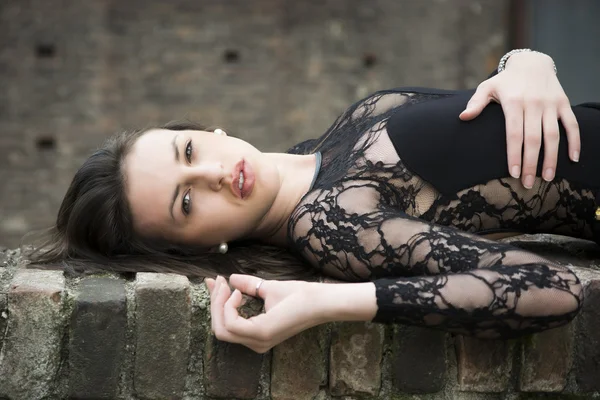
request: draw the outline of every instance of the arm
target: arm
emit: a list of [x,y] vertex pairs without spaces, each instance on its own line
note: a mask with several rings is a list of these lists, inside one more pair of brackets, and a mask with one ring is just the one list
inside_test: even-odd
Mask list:
[[[213,313],[217,324],[215,331],[220,339],[236,341],[248,345],[250,339],[258,349],[267,349],[309,327],[331,321],[369,320],[425,326],[485,338],[507,338],[540,331],[567,323],[575,316],[581,305],[582,291],[578,278],[569,270],[536,255],[506,244],[493,242],[447,227],[431,224],[396,212],[383,210],[361,216],[349,215],[329,232],[313,232],[303,240],[311,243],[306,252],[320,255],[312,261],[329,260],[325,265],[317,263],[331,273],[336,270],[345,275],[352,274],[365,277],[392,276],[365,283],[331,284],[267,281],[261,287],[260,296],[265,299],[265,313],[247,320],[240,317],[235,310],[241,300],[241,292],[252,294],[258,278],[232,275],[231,283],[238,290],[231,296],[227,289],[215,298]],[[351,223],[355,221],[351,229],[338,229]]]
[[527,188],[531,188],[536,172],[538,158],[543,141],[544,149],[543,178],[549,182],[554,178],[556,169],[559,139],[558,119],[565,126],[569,148],[569,157],[573,162],[578,162],[581,145],[578,124],[570,106],[569,101],[556,76],[552,59],[544,54],[532,52],[523,52],[512,55],[506,63],[506,69],[499,73],[492,74],[490,78],[480,84],[465,110],[460,114],[460,118],[466,121],[476,118],[491,101],[501,103],[506,119],[507,151],[508,169],[513,177],[517,178],[521,177],[523,185]]

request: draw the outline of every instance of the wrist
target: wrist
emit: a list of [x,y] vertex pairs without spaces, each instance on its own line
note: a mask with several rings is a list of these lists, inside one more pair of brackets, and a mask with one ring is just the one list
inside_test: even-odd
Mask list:
[[549,55],[528,49],[517,49],[509,52],[502,57],[498,66],[498,73],[502,72],[505,69],[512,68],[510,69],[519,68],[535,68],[546,67],[551,71],[557,72],[555,64],[553,60]]
[[549,56],[545,54],[541,53],[527,52],[523,52],[515,54],[509,58],[506,62],[506,69],[520,65],[529,66],[533,65],[536,66],[540,65],[547,66],[549,70],[554,70],[554,64],[553,59]]
[[363,283],[326,283],[318,284],[318,292],[314,299],[320,306],[320,310],[319,314],[322,323],[338,321],[369,321],[373,319],[377,311],[377,306],[375,290],[375,285],[371,282]]

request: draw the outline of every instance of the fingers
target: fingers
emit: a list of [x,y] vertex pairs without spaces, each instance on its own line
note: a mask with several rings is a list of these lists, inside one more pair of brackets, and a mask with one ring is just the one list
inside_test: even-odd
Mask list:
[[260,335],[257,325],[253,323],[251,319],[246,319],[239,315],[237,308],[240,307],[242,300],[242,293],[236,288],[224,306],[224,325],[229,333],[248,339],[255,338]]
[[535,180],[539,154],[542,140],[542,108],[535,104],[533,104],[525,109],[525,119],[524,123],[525,133],[524,148],[523,157],[522,182],[525,188],[529,189],[532,188]]
[[[215,285],[211,297],[211,321],[212,331],[219,340],[224,340],[238,343],[239,341],[229,333],[225,325],[225,316],[226,304],[229,303],[229,308],[233,307],[237,308],[241,302],[241,294],[238,290],[239,296],[233,296],[227,282],[223,277],[219,276],[215,281]],[[237,310],[235,310],[235,314],[237,315]],[[231,309],[227,312],[231,313]]]
[[236,289],[232,294],[226,280],[219,276],[214,283],[211,295],[211,323],[212,331],[218,340],[226,341],[232,343],[238,343],[248,347],[256,352],[263,353],[270,349],[272,345],[266,338],[260,325],[244,318],[239,315],[237,308],[241,305],[242,299],[242,295],[240,291]]
[[509,173],[514,178],[518,179],[521,175],[521,164],[523,141],[523,107],[518,101],[507,101],[501,104],[504,112],[506,125],[507,145],[507,157]]
[[242,336],[252,335],[251,329],[243,329],[248,325],[249,321],[239,315],[237,308],[240,307],[242,300],[242,293],[236,288],[224,305],[223,322],[224,326],[227,330],[230,333]]
[[[254,276],[248,275],[232,274],[229,281],[233,288],[240,290],[241,292],[251,296],[257,296],[256,287],[263,279]],[[259,297],[264,297],[264,290],[263,290],[266,285],[266,281],[261,284],[259,294],[258,292]],[[263,296],[260,295],[263,294]]]
[[479,85],[476,91],[471,98],[467,104],[466,108],[459,116],[460,120],[466,121],[471,120],[478,116],[483,110],[491,101],[491,86],[484,82]]
[[554,179],[557,163],[559,144],[560,139],[558,121],[555,108],[551,107],[545,110],[542,118],[543,130],[544,156],[542,171],[542,176],[544,180],[551,181]]
[[210,278],[205,278],[205,280],[204,281],[209,291],[209,293],[211,293],[213,289],[215,284],[215,280]]
[[211,294],[211,324],[213,332],[216,332],[218,326],[222,325],[223,321],[223,308],[225,301],[229,298],[230,290],[226,280],[222,277],[218,276]]
[[565,104],[559,110],[559,115],[561,122],[565,128],[567,137],[569,152],[569,156],[572,161],[577,162],[579,161],[581,147],[579,125],[571,107],[566,100]]

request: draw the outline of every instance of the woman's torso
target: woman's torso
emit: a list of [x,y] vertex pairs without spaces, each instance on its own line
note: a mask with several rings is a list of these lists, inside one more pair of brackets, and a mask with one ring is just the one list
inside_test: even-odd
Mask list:
[[[588,179],[578,179],[578,165],[572,165],[566,154],[566,140],[562,140],[556,180],[548,183],[537,177],[533,189],[525,189],[519,180],[509,177],[506,156],[505,125],[501,107],[496,104],[489,105],[480,116],[471,122],[460,121],[458,117],[473,92],[428,91],[423,97],[418,91],[387,93],[369,104],[351,109],[351,115],[342,118],[314,147],[323,154],[323,165],[313,190],[306,195],[299,206],[322,207],[332,224],[340,224],[335,215],[341,212],[359,217],[375,210],[393,210],[427,221],[478,234],[505,232],[537,233],[544,232],[587,238],[593,238],[592,225],[596,202],[594,197],[596,185]],[[370,111],[373,115],[390,105],[390,109],[379,116],[367,117]],[[291,237],[299,234],[290,232]]]

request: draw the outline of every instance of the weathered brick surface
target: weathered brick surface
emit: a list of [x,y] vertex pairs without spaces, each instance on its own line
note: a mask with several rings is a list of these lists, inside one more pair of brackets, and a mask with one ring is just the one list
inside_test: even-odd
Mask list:
[[576,320],[577,335],[575,361],[575,371],[576,381],[581,391],[585,392],[600,391],[600,279],[596,279],[589,282],[585,289],[585,298],[583,308]]
[[274,348],[272,353],[271,370],[271,396],[273,400],[311,400],[319,393],[320,387],[326,383],[327,375],[327,355],[325,337],[326,328],[322,326],[310,329],[295,336],[285,341]]
[[146,399],[173,399],[182,398],[184,387],[189,355],[191,308],[188,279],[183,276],[172,274],[138,273],[135,281],[136,311],[135,332],[136,336],[134,386],[137,396]]
[[494,68],[505,49],[507,32],[505,17],[509,0],[416,1],[408,0],[348,0],[344,2],[255,0],[205,1],[182,0],[74,1],[23,0],[2,2],[0,14],[0,146],[3,151],[0,160],[0,244],[16,246],[24,232],[51,225],[69,181],[82,160],[111,133],[185,117],[221,127],[267,151],[282,150],[302,140],[320,135],[343,109],[362,96],[377,89],[410,85],[450,87],[474,86]]
[[118,386],[125,341],[127,323],[126,306],[126,297],[124,281],[106,278],[89,278],[83,280],[78,287],[78,293],[74,301],[74,308],[71,316],[69,350],[69,393],[71,397],[79,399],[113,399],[117,397],[119,390]]
[[381,365],[384,329],[382,325],[378,324],[356,322],[358,323],[341,323],[333,325],[331,337],[329,383],[331,394],[335,396],[366,394],[376,396],[381,388]]
[[4,337],[7,324],[8,320],[8,297],[5,293],[0,293],[0,355],[1,353],[4,342]]
[[256,353],[248,348],[239,344],[233,344],[217,340],[213,335],[210,335],[206,343],[205,356],[205,383],[207,395],[222,398],[228,398],[251,399],[257,396],[259,389],[259,385],[260,373],[263,355]]
[[62,311],[65,285],[63,274],[57,271],[42,271],[21,269],[16,273],[11,283],[8,296],[8,307],[10,317],[8,321],[7,337],[0,356],[0,396],[6,396],[13,399],[40,399],[49,396],[59,367],[59,355],[65,317]]
[[522,351],[522,362],[520,382],[520,387],[521,391],[532,392],[559,392],[563,391],[567,383],[567,377],[572,364],[573,344],[573,326],[569,324],[565,326],[536,334],[524,340]]
[[408,326],[397,326],[395,330],[393,347],[392,368],[392,383],[396,391],[410,393],[431,393],[439,391],[444,387],[446,379],[446,333],[430,329]]
[[510,342],[499,340],[486,340],[458,335],[455,339],[458,367],[458,382],[460,390],[479,392],[502,392],[506,390],[509,381],[511,368],[511,361],[510,352],[511,346]]

